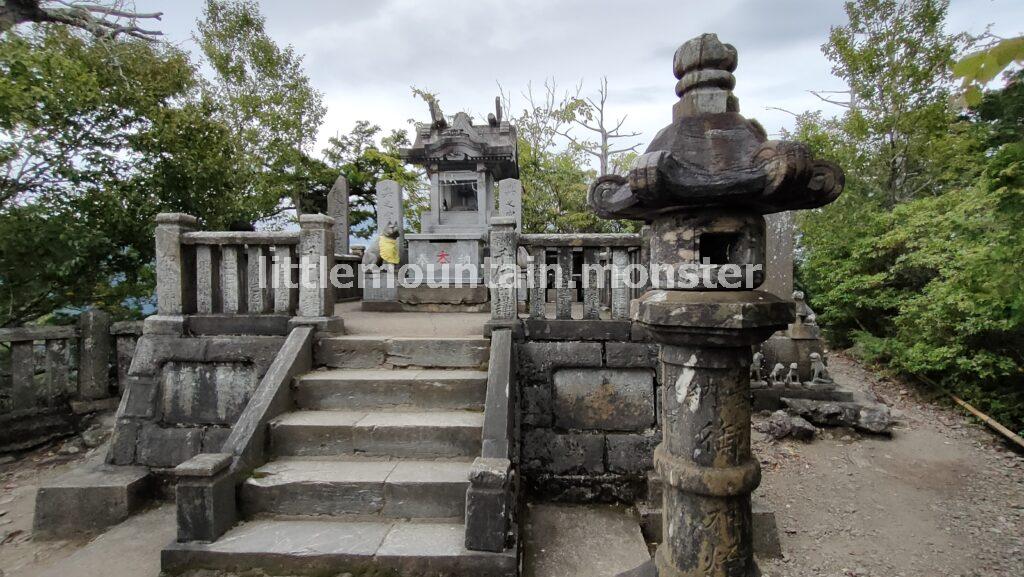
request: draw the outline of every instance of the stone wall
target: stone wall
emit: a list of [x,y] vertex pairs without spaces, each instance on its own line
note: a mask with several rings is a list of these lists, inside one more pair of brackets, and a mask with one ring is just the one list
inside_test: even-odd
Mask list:
[[283,343],[285,337],[238,335],[197,337],[149,334],[139,339],[127,378],[127,386],[117,413],[117,421],[107,462],[118,465],[142,465],[156,469],[172,468],[201,452],[218,452],[230,433],[231,429]]
[[521,412],[521,468],[526,489],[536,498],[571,501],[633,501],[642,497],[654,447],[660,442],[659,411],[660,384],[657,375],[657,346],[633,331],[628,321],[567,321],[527,321],[526,340],[516,344],[516,353]]

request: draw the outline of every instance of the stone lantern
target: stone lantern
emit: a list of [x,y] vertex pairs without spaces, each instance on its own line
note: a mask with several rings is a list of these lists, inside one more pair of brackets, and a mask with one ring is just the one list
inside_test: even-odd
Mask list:
[[800,143],[769,141],[761,125],[740,115],[734,94],[737,50],[709,33],[684,43],[674,54],[673,68],[677,82],[672,124],[660,131],[626,177],[611,175],[599,178],[590,189],[590,204],[601,217],[643,220],[652,226],[650,256],[653,288],[632,303],[631,314],[661,346],[663,440],[654,453],[654,464],[663,484],[663,539],[654,563],[660,577],[745,577],[758,574],[752,551],[752,519],[750,495],[760,482],[759,464],[751,455],[749,371],[751,348],[794,320],[794,303],[758,289],[765,277],[765,214],[823,206],[835,200],[843,188],[843,173],[836,165],[815,159]]

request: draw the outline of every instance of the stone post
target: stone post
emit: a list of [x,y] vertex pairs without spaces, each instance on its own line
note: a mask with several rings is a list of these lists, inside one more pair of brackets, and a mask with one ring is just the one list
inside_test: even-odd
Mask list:
[[157,225],[155,231],[157,315],[149,317],[146,322],[146,330],[151,333],[156,332],[181,333],[184,329],[184,315],[195,311],[195,272],[194,253],[181,244],[181,238],[183,234],[194,230],[197,223],[196,217],[180,213],[159,213],[156,218]]
[[292,325],[314,325],[319,330],[329,332],[343,332],[343,321],[334,315],[335,301],[331,273],[334,264],[333,231],[334,220],[328,216],[320,214],[304,214],[299,217],[300,237],[298,253],[300,278],[297,316],[290,320]]
[[379,235],[390,226],[394,227],[399,231],[398,244],[401,258],[400,262],[404,264],[406,257],[404,223],[404,209],[402,187],[394,180],[383,180],[378,182],[376,186],[377,231]]
[[111,397],[110,381],[111,337],[110,330],[111,322],[109,313],[93,309],[83,313],[79,318],[80,343],[79,356],[79,396],[85,400],[97,400]]
[[486,325],[485,334],[496,328],[510,328],[515,332],[518,328],[518,305],[516,297],[516,284],[519,278],[516,260],[518,241],[515,218],[511,216],[498,216],[491,219],[490,238],[490,247],[491,253],[489,267],[491,302],[491,318]]
[[653,287],[635,302],[631,314],[660,346],[659,366],[664,382],[662,410],[663,440],[654,452],[654,465],[663,486],[663,539],[654,563],[660,577],[749,577],[760,574],[753,559],[751,493],[760,482],[759,463],[751,456],[749,377],[752,347],[794,319],[794,303],[759,289],[765,278],[765,214],[829,204],[842,192],[843,171],[830,163],[816,160],[798,143],[768,141],[762,128],[738,114],[738,101],[732,93],[737,52],[710,33],[684,43],[676,52],[673,64],[679,101],[673,106],[673,121],[637,160],[628,176],[602,175],[590,189],[590,204],[602,217],[643,219],[651,223],[649,255]]
[[767,274],[762,289],[784,299],[790,299],[794,289],[793,276],[795,232],[794,221],[794,213],[789,211],[765,215],[767,229],[766,234],[766,270]]
[[347,180],[342,174],[335,182],[327,197],[328,215],[334,219],[334,248],[335,254],[346,255],[350,253],[349,242],[349,189]]
[[509,216],[515,218],[515,229],[518,233],[522,231],[522,202],[523,188],[521,182],[517,179],[504,179],[499,182],[499,194],[498,203],[500,216]]

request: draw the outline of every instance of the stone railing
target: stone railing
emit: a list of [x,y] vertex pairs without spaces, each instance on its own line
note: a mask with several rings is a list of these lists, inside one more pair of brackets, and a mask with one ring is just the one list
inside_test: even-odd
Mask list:
[[467,490],[465,521],[465,547],[470,550],[499,552],[505,549],[516,508],[517,487],[513,483],[512,463],[517,460],[517,453],[515,424],[514,365],[512,361],[513,347],[512,331],[505,329],[492,330],[487,383],[481,457],[475,459],[469,474],[470,485]]
[[262,232],[195,231],[197,219],[187,214],[163,213],[157,216],[156,238],[158,319],[152,322],[184,323],[188,316],[188,331],[197,334],[231,333],[286,334],[292,318],[324,319],[333,315],[334,291],[326,270],[334,265],[333,236],[333,218],[317,214],[299,216],[300,231]]
[[[520,303],[524,303],[529,319],[584,320],[626,320],[629,315],[629,303],[646,289],[626,281],[628,276],[636,280],[636,266],[645,260],[641,254],[643,243],[641,234],[520,234],[515,231],[514,221],[504,217],[492,219],[491,238],[491,258],[495,273],[492,279],[492,326],[506,325],[518,320]],[[509,283],[511,270],[516,270],[520,276],[516,287]],[[518,257],[520,247],[525,248],[529,256],[528,262]],[[506,268],[518,264],[518,269]]]
[[[21,450],[73,432],[75,425],[74,415],[109,407],[108,401],[116,398],[118,390],[112,386],[111,369],[112,353],[116,350],[119,369],[125,357],[130,358],[140,330],[139,323],[111,323],[109,314],[94,310],[82,313],[76,325],[23,327],[0,329],[0,350],[5,349],[7,360],[0,376],[2,383],[0,395],[0,451]],[[125,384],[118,369],[119,384]]]

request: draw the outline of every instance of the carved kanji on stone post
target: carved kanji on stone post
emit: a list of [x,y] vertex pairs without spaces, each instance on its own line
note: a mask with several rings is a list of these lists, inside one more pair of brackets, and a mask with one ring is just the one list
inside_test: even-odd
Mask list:
[[661,344],[660,365],[664,380],[663,441],[654,454],[655,467],[663,483],[663,540],[654,562],[661,577],[747,577],[758,573],[753,559],[750,494],[760,482],[759,463],[751,456],[749,383],[750,349],[794,319],[794,303],[757,289],[765,279],[765,214],[821,206],[832,202],[842,191],[843,173],[836,165],[814,159],[802,144],[768,140],[762,126],[738,114],[738,100],[730,93],[735,84],[736,50],[710,33],[684,43],[673,58],[677,95],[672,124],[660,131],[626,177],[610,175],[599,178],[590,189],[590,204],[602,217],[644,220],[651,225],[652,288],[632,304],[632,315]]

